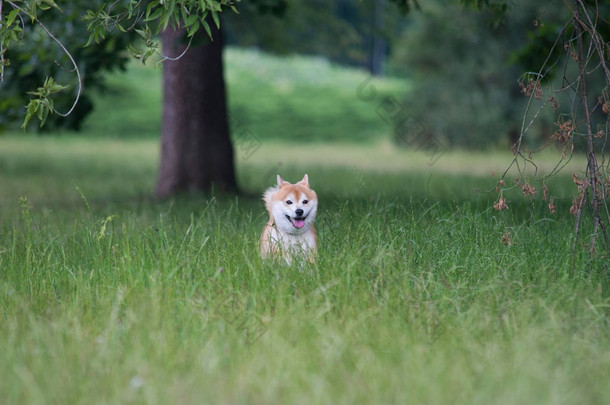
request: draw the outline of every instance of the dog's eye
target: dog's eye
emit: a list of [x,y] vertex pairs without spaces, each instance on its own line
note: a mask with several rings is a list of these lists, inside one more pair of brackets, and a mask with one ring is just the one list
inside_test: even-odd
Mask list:
[[291,200],[287,200],[286,203],[287,205],[291,205],[293,202]]
[[303,200],[303,202],[301,202],[305,205],[308,204],[309,201],[307,200]]

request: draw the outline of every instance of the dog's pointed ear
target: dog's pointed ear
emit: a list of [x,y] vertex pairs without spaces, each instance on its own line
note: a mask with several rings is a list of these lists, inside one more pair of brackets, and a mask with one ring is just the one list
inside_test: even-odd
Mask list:
[[309,181],[308,174],[305,174],[303,178],[299,183],[303,184],[309,187]]
[[277,187],[281,187],[285,182],[278,173],[277,178]]

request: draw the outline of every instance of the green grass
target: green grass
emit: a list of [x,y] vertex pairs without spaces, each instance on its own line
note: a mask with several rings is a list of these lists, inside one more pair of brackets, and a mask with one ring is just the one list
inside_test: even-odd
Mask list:
[[[330,161],[320,147],[292,164],[281,155],[294,149],[268,141],[252,157],[238,161],[239,178],[246,195],[190,195],[159,202],[147,196],[155,180],[157,146],[154,140],[119,141],[98,139],[0,137],[0,196],[0,396],[2,404],[252,403],[257,404],[315,403],[514,404],[607,404],[610,400],[610,301],[606,261],[571,252],[573,218],[569,216],[569,178],[557,178],[559,213],[548,215],[543,204],[512,194],[509,211],[497,212],[490,207],[495,195],[473,194],[473,187],[492,187],[491,171],[510,157],[505,155],[447,154],[431,170],[411,163],[426,156],[379,147],[340,146],[347,156],[361,156],[362,168],[353,162]],[[314,265],[284,267],[260,261],[256,244],[266,216],[259,197],[279,159],[284,159],[280,172],[292,181],[307,171],[321,200],[318,221],[320,256]],[[512,243],[506,246],[501,239],[508,230]],[[474,161],[480,172],[465,173]]]
[[[448,151],[432,166],[426,153],[394,149],[388,140],[392,130],[376,113],[376,102],[364,102],[355,95],[365,73],[339,69],[315,58],[280,60],[251,51],[229,50],[227,60],[230,101],[236,137],[244,130],[254,132],[261,142],[255,153],[236,144],[237,172],[243,195],[189,195],[161,201],[151,198],[158,162],[159,71],[140,67],[109,77],[111,92],[100,100],[83,136],[36,137],[18,134],[0,137],[0,404],[223,404],[360,403],[457,404],[606,404],[610,402],[610,288],[607,257],[590,257],[580,241],[572,255],[574,219],[568,213],[574,188],[570,175],[584,166],[582,156],[548,184],[559,209],[551,216],[542,201],[525,198],[514,190],[506,195],[510,209],[499,213],[492,208],[496,193],[473,192],[491,190],[511,158],[511,154]],[[307,172],[321,200],[317,224],[320,256],[314,265],[282,266],[262,262],[258,256],[258,239],[266,218],[260,196],[278,172],[293,182]],[[379,99],[406,90],[406,82],[376,80]],[[538,160],[541,173],[552,170],[555,156],[548,154]],[[586,235],[590,225],[584,221],[582,234]],[[334,143],[309,142],[324,138]]]
[[[304,57],[279,58],[256,51],[229,48],[225,53],[226,78],[233,136],[237,138],[247,131],[262,140],[273,139],[302,142],[319,141],[369,141],[387,138],[394,129],[379,117],[376,110],[384,97],[394,96],[400,99],[409,87],[404,80],[392,79],[376,79],[370,84],[366,82],[368,75],[361,70],[338,67],[318,58]],[[95,111],[85,120],[84,129],[89,135],[122,138],[157,138],[160,132],[161,90],[161,71],[152,67],[134,65],[124,73],[114,73],[107,78],[108,91],[95,97]],[[376,93],[371,101],[364,101],[358,95],[358,88],[365,83],[362,92],[367,96],[372,95],[372,85]]]

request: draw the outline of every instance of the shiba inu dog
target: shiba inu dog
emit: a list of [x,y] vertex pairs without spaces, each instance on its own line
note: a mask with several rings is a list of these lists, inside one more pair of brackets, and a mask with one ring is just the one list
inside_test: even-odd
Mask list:
[[269,213],[269,219],[263,230],[260,241],[261,257],[265,259],[270,258],[282,258],[289,264],[296,258],[303,258],[313,262],[317,251],[317,236],[313,224],[316,216],[318,202],[316,193],[309,186],[308,174],[305,174],[302,180],[294,184],[285,181],[277,174],[277,185],[266,190],[263,196],[266,208]]

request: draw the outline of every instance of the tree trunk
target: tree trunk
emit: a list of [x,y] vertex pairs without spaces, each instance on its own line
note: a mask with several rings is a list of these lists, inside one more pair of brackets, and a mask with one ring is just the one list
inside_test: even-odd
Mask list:
[[[213,189],[225,191],[233,191],[237,189],[235,177],[233,151],[228,128],[222,57],[222,33],[213,26],[213,42],[203,33],[197,33],[200,37],[193,40],[204,45],[192,45],[178,60],[167,60],[163,62],[163,106],[160,169],[156,192],[157,196],[166,197],[180,192],[193,190],[206,191]],[[161,34],[163,52],[167,57],[176,58],[186,50],[185,31],[169,28]]]

